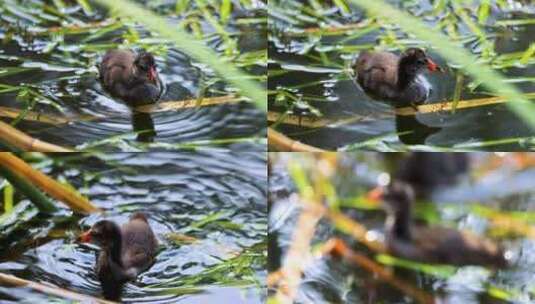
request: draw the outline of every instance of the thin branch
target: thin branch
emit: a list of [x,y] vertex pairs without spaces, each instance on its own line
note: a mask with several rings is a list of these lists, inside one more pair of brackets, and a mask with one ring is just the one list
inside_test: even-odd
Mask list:
[[303,270],[312,259],[310,244],[315,234],[316,226],[323,214],[319,205],[313,204],[306,204],[300,214],[295,227],[293,231],[291,244],[286,255],[283,266],[280,268],[281,275],[277,292],[275,296],[278,303],[292,303],[298,291],[301,280]]
[[0,273],[0,283],[7,285],[19,287],[26,287],[47,294],[67,299],[74,301],[79,301],[83,303],[93,303],[112,304],[117,303],[81,294],[71,291],[53,286],[46,285],[23,279],[19,278],[15,276],[2,273]]
[[169,101],[158,103],[153,105],[149,105],[139,106],[134,109],[138,112],[151,113],[162,112],[166,111],[200,107],[217,105],[231,103],[235,103],[244,99],[235,95],[227,95],[225,96],[215,97],[211,97],[199,99],[192,99],[177,101]]
[[101,211],[100,209],[94,206],[88,199],[77,192],[61,184],[38,170],[35,169],[21,159],[11,153],[5,152],[0,152],[0,165],[35,185],[52,197],[63,202],[73,210],[80,213],[89,213]]
[[[492,97],[488,98],[473,99],[458,101],[452,101],[437,103],[426,104],[418,106],[416,110],[412,107],[397,108],[395,111],[395,115],[405,116],[409,116],[417,114],[424,114],[440,112],[446,111],[450,111],[455,108],[455,110],[472,108],[476,107],[485,106],[509,102],[505,97]],[[535,92],[523,95],[526,99],[531,99],[535,98]]]
[[299,142],[291,139],[281,133],[276,131],[271,128],[268,128],[268,140],[270,147],[274,147],[276,150],[280,151],[303,152],[324,152],[325,150],[308,145]]
[[4,141],[8,144],[20,149],[24,151],[43,152],[73,152],[73,150],[52,144],[36,139],[15,128],[10,125],[0,121],[0,141]]

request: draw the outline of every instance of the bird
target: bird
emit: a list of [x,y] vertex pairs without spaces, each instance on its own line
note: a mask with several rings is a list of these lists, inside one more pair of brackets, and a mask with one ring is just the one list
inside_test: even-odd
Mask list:
[[379,52],[365,51],[361,52],[358,57],[351,66],[352,71],[356,78],[357,82],[366,94],[373,98],[393,103],[397,107],[422,104],[427,100],[430,92],[430,87],[420,74],[421,74],[426,67],[431,72],[443,70],[432,59],[428,57],[424,50],[417,48],[409,48],[399,56],[393,53],[378,51]]
[[159,100],[163,91],[163,86],[156,68],[156,63],[153,55],[148,52],[141,52],[137,54],[130,50],[122,50],[118,49],[107,51],[102,60],[99,66],[99,78],[103,88],[113,96],[121,99],[131,106],[135,106],[154,103]]
[[135,280],[138,275],[149,268],[154,262],[156,252],[158,246],[158,242],[153,231],[148,223],[146,215],[140,212],[133,213],[128,222],[121,227],[109,220],[102,220],[96,223],[87,231],[80,235],[79,240],[84,243],[93,243],[99,246],[101,249],[98,255],[95,270],[98,278],[101,283],[103,294],[106,299],[115,300],[120,298],[124,283]]
[[387,252],[395,256],[424,263],[437,264],[445,264],[458,266],[475,265],[502,268],[508,265],[502,248],[492,241],[478,236],[469,232],[441,226],[428,226],[412,223],[412,206],[414,198],[414,194],[410,186],[402,182],[395,181],[385,187],[381,197],[387,215],[385,225],[385,241]]

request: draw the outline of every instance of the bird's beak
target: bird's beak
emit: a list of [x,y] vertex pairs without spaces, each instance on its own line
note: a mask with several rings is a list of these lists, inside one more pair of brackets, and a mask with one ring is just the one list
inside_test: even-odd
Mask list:
[[368,192],[366,198],[371,202],[377,204],[381,201],[382,201],[384,193],[384,187],[379,186],[373,189]]
[[436,71],[443,72],[443,69],[439,66],[433,61],[429,58],[427,58],[427,64],[428,70],[432,72]]
[[78,241],[85,243],[87,243],[91,241],[91,230],[89,230],[83,233],[78,237]]
[[151,67],[148,72],[148,77],[150,81],[155,82],[157,77],[157,72],[155,67]]

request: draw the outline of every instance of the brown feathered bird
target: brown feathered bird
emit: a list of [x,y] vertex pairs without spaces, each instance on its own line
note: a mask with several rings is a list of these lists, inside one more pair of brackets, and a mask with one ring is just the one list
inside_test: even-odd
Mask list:
[[120,298],[122,287],[125,282],[134,280],[142,272],[146,270],[153,264],[158,244],[157,240],[151,228],[148,223],[146,216],[142,213],[134,213],[130,218],[130,220],[121,227],[112,221],[104,220],[95,223],[90,230],[82,234],[78,239],[82,242],[91,242],[101,247],[98,257],[95,270],[103,291],[104,297],[108,299],[115,300]]
[[387,215],[385,227],[385,241],[388,252],[395,256],[424,263],[447,264],[459,266],[470,265],[505,267],[507,263],[502,248],[490,240],[479,237],[471,233],[439,226],[425,226],[412,223],[411,209],[414,196],[410,187],[402,182],[394,182],[385,188],[381,196]]
[[105,54],[99,67],[100,79],[102,85],[112,96],[120,98],[130,105],[133,106],[154,103],[159,99],[162,93],[163,87],[158,74],[154,57],[151,53],[143,52],[136,55],[132,50],[110,50]]
[[356,76],[356,80],[365,93],[373,98],[391,102],[398,106],[404,106],[412,104],[420,104],[426,101],[429,95],[430,89],[428,85],[419,76],[426,67],[430,71],[441,71],[442,69],[430,59],[422,49],[416,48],[408,48],[401,56],[388,52],[374,52],[366,51],[362,52],[352,66],[353,71]]

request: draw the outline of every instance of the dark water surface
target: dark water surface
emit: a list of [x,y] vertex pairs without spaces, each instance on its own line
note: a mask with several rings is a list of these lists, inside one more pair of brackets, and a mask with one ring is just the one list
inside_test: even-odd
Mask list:
[[[61,146],[76,146],[81,149],[91,148],[126,151],[173,148],[172,144],[196,143],[202,146],[217,147],[234,150],[264,150],[265,116],[249,102],[231,103],[147,114],[134,113],[130,107],[106,93],[97,80],[97,65],[106,50],[117,48],[146,49],[156,54],[158,70],[166,88],[160,102],[195,99],[199,96],[212,97],[232,94],[235,90],[225,84],[207,67],[191,60],[162,39],[134,23],[112,17],[109,12],[91,3],[92,10],[88,12],[78,5],[69,6],[63,10],[59,10],[47,1],[25,1],[7,0],[0,3],[0,106],[18,109],[29,109],[44,116],[58,117],[63,120],[46,123],[23,120],[16,127],[32,136]],[[258,3],[248,9],[236,9],[226,30],[238,43],[237,47],[243,55],[260,53],[265,48],[265,23],[240,24],[240,21],[263,17],[262,6]],[[174,14],[174,5],[160,3],[148,7],[165,15],[170,23],[177,25],[184,22],[186,17]],[[221,37],[213,34],[213,28],[201,20],[202,29],[206,34],[208,44],[219,52],[224,52]],[[244,64],[244,69],[253,75],[265,75],[265,66],[260,60],[255,64]]]
[[[268,39],[269,63],[269,108],[272,115],[269,122],[280,131],[294,139],[310,145],[326,149],[340,149],[349,150],[362,148],[382,151],[447,148],[462,149],[485,149],[501,151],[532,149],[534,132],[503,104],[461,109],[454,113],[447,111],[411,116],[396,116],[391,105],[371,99],[351,79],[348,70],[350,63],[362,50],[377,49],[398,52],[402,49],[414,46],[428,48],[425,44],[401,32],[396,26],[383,23],[367,25],[368,17],[357,6],[350,6],[350,12],[346,13],[334,5],[324,4],[324,10],[314,9],[297,1],[271,1]],[[435,9],[442,1],[423,1],[394,1],[395,5],[412,13],[431,27],[456,17],[450,26],[454,29],[466,48],[479,57],[487,49],[492,49],[496,53],[488,57],[491,65],[523,92],[528,93],[534,92],[535,61],[533,56],[522,65],[516,56],[527,53],[534,40],[535,26],[532,21],[535,16],[535,9],[530,2],[511,1],[506,8],[497,7],[493,1],[486,26],[478,25],[484,33],[485,39],[479,40],[466,24],[450,9]],[[454,100],[456,87],[460,100],[490,97],[488,90],[480,86],[474,89],[470,87],[471,80],[465,76],[463,81],[455,67],[450,66],[446,73],[424,74],[433,88],[428,103],[436,103]],[[314,31],[319,27],[323,29],[336,28],[359,23],[364,25],[354,30],[337,33]],[[473,16],[480,2],[476,1],[471,4],[458,4],[466,8],[471,20],[477,24],[477,16]],[[512,19],[526,22],[517,26],[498,26],[497,22]],[[431,49],[427,49],[430,55],[440,66],[447,67],[447,63]],[[295,119],[286,122],[277,119],[284,113]],[[307,125],[306,118],[321,125]],[[303,34],[308,28],[311,32]],[[487,43],[493,47],[486,48]]]
[[[263,303],[266,295],[265,287],[267,248],[267,228],[266,199],[267,183],[265,154],[243,153],[208,153],[154,153],[101,155],[99,159],[88,156],[74,155],[52,156],[52,160],[42,160],[36,166],[56,178],[67,180],[106,213],[84,217],[73,215],[66,208],[51,217],[39,215],[27,200],[21,201],[10,216],[2,218],[2,231],[0,235],[0,271],[26,279],[65,288],[80,293],[100,297],[100,284],[93,270],[98,247],[76,243],[77,236],[96,222],[105,218],[123,224],[135,210],[147,213],[151,225],[161,245],[155,264],[132,283],[125,285],[123,301],[133,303]],[[43,303],[52,299],[31,289],[0,286],[0,302],[17,301],[28,303]],[[179,242],[171,236],[179,234],[195,238],[195,242]]]

